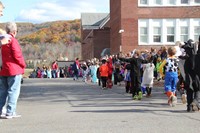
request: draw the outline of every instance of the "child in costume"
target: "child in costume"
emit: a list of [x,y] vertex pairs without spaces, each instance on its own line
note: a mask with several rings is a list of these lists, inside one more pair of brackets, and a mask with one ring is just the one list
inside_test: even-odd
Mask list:
[[177,100],[177,98],[175,94],[176,92],[176,87],[178,80],[178,59],[175,57],[176,51],[175,47],[169,47],[168,50],[168,58],[164,60],[160,67],[160,73],[164,78],[163,68],[165,69],[165,79],[164,79],[165,81],[164,85],[166,94],[168,98],[168,104],[173,107],[176,106]]
[[152,59],[150,53],[147,58],[147,60],[151,63],[143,64],[143,71],[144,71],[143,73],[142,82],[141,86],[143,87],[147,87],[146,88],[147,95],[145,96],[150,97],[151,95],[152,88],[153,86],[154,72],[155,67],[152,61],[150,60]]
[[130,72],[131,82],[131,91],[133,100],[141,100],[142,98],[141,83],[141,70],[140,72],[141,64],[143,63],[147,63],[147,61],[143,59],[140,58],[140,52],[139,50],[135,50],[135,51],[132,57],[130,58],[123,58],[121,54],[120,54],[118,59],[125,62],[129,62],[131,66]]

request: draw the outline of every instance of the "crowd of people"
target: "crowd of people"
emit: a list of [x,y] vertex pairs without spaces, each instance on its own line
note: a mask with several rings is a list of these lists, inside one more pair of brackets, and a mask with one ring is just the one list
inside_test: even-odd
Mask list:
[[[51,66],[39,68],[35,69],[30,75],[30,78],[46,78],[73,77],[74,80],[78,80],[81,76],[83,82],[89,82],[98,84],[104,90],[109,88],[111,89],[113,85],[120,85],[123,80],[125,83],[125,89],[126,93],[132,93],[132,100],[141,100],[143,96],[150,97],[152,96],[152,92],[154,80],[164,80],[164,88],[169,106],[175,107],[177,102],[177,92],[180,92],[183,104],[187,103],[187,112],[200,111],[199,99],[200,97],[200,44],[199,46],[200,36],[198,43],[196,43],[190,39],[184,44],[177,42],[175,46],[166,47],[164,46],[159,49],[151,48],[151,50],[140,50],[136,49],[128,53],[119,53],[118,55],[106,56],[99,59],[94,58],[90,60],[80,62],[78,57],[71,66],[67,66],[63,68],[59,68],[57,61],[53,62]],[[19,117],[22,116],[16,113],[17,102],[20,92],[22,77],[26,66],[20,46],[17,39],[15,38],[17,34],[17,23],[9,22],[6,24],[5,33],[0,33],[0,106],[0,117],[7,119]],[[0,1],[0,16],[2,16],[4,7]],[[3,112],[3,108],[5,105],[5,112]]]
[[176,42],[175,46],[166,47],[164,46],[159,49],[151,48],[151,51],[145,50],[140,50],[136,49],[128,53],[119,53],[118,55],[106,56],[98,60],[96,58],[89,60],[80,63],[77,58],[73,65],[72,70],[75,70],[74,76],[74,80],[78,80],[78,73],[81,73],[83,82],[87,82],[96,83],[104,89],[112,88],[113,84],[116,85],[121,85],[121,81],[125,82],[125,89],[126,93],[132,93],[132,100],[141,100],[143,96],[150,97],[152,96],[152,92],[153,86],[155,80],[160,81],[164,81],[163,89],[165,92],[167,98],[167,102],[171,107],[175,107],[177,103],[177,96],[180,92],[182,103],[187,105],[187,112],[200,111],[199,100],[200,95],[199,92],[199,74],[194,74],[198,67],[199,57],[198,42],[194,42],[194,41],[190,39],[183,44],[180,42]]
[[196,111],[200,109],[199,102],[199,96],[200,98],[199,89],[199,75],[194,74],[194,68],[197,72],[198,60],[198,43],[190,39],[184,45],[180,42],[176,42],[175,46],[171,46],[169,47],[163,46],[159,49],[151,48],[150,51],[146,50],[142,50],[136,49],[128,53],[120,53],[116,55],[105,56],[100,59],[95,58],[88,60],[84,61],[80,61],[77,57],[74,62],[71,66],[59,67],[56,61],[52,63],[52,65],[48,67],[43,66],[42,68],[38,68],[33,71],[30,76],[32,78],[60,78],[71,77],[75,80],[77,80],[81,77],[82,81],[86,83],[94,83],[99,85],[103,89],[112,88],[113,85],[121,85],[121,82],[125,82],[125,89],[126,93],[132,94],[132,100],[141,100],[143,96],[151,97],[154,83],[155,80],[160,81],[164,81],[163,87],[167,97],[167,101],[170,106],[175,107],[177,103],[177,96],[179,91],[183,104],[187,104],[187,112]]
[[[55,61],[51,64],[53,65],[48,66],[44,65],[41,67],[38,66],[37,68],[33,69],[34,70],[30,72],[29,77],[30,78],[66,78],[73,77],[74,71],[72,70],[73,68],[72,69],[73,65],[72,64],[69,66],[65,65],[64,67],[59,67],[58,63],[56,62],[58,61]],[[81,74],[80,72],[78,76],[79,76],[80,78]]]

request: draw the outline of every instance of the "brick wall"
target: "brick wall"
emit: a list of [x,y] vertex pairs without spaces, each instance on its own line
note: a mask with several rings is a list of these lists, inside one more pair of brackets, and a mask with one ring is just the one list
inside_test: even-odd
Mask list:
[[[110,48],[110,29],[106,28],[107,29],[99,29],[93,30],[91,35],[90,37],[89,35],[87,39],[86,37],[82,43],[82,58],[83,60],[90,59],[96,57],[96,58],[100,58],[100,55],[104,48]],[[88,30],[85,30],[85,33],[83,30],[82,35],[82,36],[86,36],[88,35]]]
[[100,55],[103,50],[103,49],[108,48],[110,48],[110,29],[98,29],[100,30],[95,30],[94,33],[94,57],[96,58],[100,58]]
[[[148,7],[138,7],[138,0],[110,0],[110,15],[111,35],[111,51],[113,54],[119,52],[119,47],[121,43],[122,45],[122,52],[126,53],[136,48],[139,49],[150,49],[150,47],[159,47],[163,45],[157,46],[152,46],[151,44],[148,46],[139,46],[138,43],[138,19],[144,18],[148,19],[149,18],[155,19],[156,18],[162,19],[163,18],[200,18],[200,6],[186,7],[156,7],[152,8]],[[121,34],[117,33],[120,29],[124,29],[125,32]]]
[[119,31],[121,27],[121,0],[110,0],[110,18],[111,34],[110,39],[111,53],[115,54],[119,52],[120,49],[119,49],[121,42],[121,34],[119,34]]

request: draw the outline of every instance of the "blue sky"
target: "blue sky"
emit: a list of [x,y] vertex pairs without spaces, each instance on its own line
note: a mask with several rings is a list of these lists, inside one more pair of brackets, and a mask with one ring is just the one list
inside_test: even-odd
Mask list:
[[109,13],[109,0],[1,0],[5,7],[3,14],[5,15],[0,18],[0,22],[9,22],[7,21],[23,22],[40,23],[49,21],[62,20],[68,20],[79,19],[81,15],[81,13],[91,13],[89,12],[96,13]]

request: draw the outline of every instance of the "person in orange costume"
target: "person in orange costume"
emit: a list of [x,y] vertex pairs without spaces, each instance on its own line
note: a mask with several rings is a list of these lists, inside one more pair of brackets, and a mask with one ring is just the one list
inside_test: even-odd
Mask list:
[[102,59],[102,64],[99,69],[101,79],[102,83],[102,89],[106,89],[106,85],[108,77],[109,71],[108,66],[105,59]]

